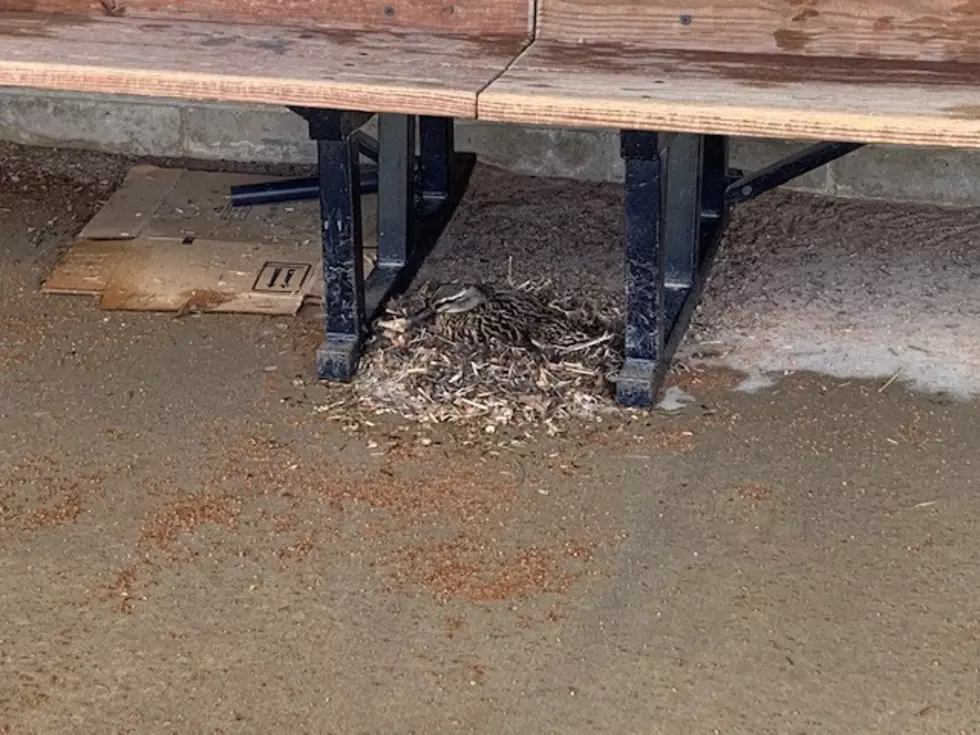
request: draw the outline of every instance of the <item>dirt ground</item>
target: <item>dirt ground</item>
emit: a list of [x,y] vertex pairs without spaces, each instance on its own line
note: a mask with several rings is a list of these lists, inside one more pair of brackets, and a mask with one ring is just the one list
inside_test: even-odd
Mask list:
[[[719,365],[671,378],[692,400],[678,410],[626,414],[550,437],[465,442],[454,429],[426,428],[383,416],[352,430],[317,411],[330,392],[309,378],[318,326],[311,319],[103,312],[85,298],[41,296],[37,287],[77,231],[122,177],[128,161],[89,154],[25,149],[0,145],[0,733],[744,733],[748,734],[980,733],[980,497],[977,485],[980,407],[972,397],[978,284],[947,265],[970,254],[973,212],[826,201],[776,193],[740,210],[698,322],[696,353],[717,344]],[[429,270],[490,276],[507,262],[604,299],[619,295],[619,187],[525,179],[482,168]],[[929,345],[919,344],[915,318],[889,324],[886,350],[913,343],[920,382],[882,379],[895,365],[881,360],[870,373],[838,361],[824,372],[790,373],[754,392],[734,389],[743,377],[723,365],[734,353],[745,373],[772,368],[761,355],[753,365],[745,345],[817,335],[799,304],[837,302],[844,292],[818,286],[846,275],[873,290],[885,241],[913,252],[926,240],[921,273],[950,272],[959,309],[932,307]],[[828,259],[837,251],[856,269],[864,247],[875,253],[863,279]],[[806,297],[775,304],[766,284]],[[770,249],[781,272],[759,273]],[[902,302],[915,314],[913,285]]]

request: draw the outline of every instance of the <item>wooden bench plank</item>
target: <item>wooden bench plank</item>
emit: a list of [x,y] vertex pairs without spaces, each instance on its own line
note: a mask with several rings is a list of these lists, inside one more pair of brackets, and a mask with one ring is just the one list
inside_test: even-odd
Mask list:
[[928,61],[980,62],[980,4],[963,0],[766,0],[540,0],[537,38],[575,42],[621,42],[653,47],[722,52],[889,58]]
[[246,102],[473,118],[477,93],[516,58],[526,43],[522,38],[303,29],[195,21],[161,22],[132,18],[0,13],[0,85],[103,93]]
[[85,15],[94,13],[117,14],[126,18],[145,17],[164,19],[259,23],[278,26],[289,25],[384,31],[440,32],[462,34],[529,37],[533,29],[532,0],[178,0],[27,0],[0,0],[0,9],[12,11]]
[[538,40],[478,97],[478,119],[492,121],[824,140],[980,148],[980,65],[731,54],[676,50],[654,50],[636,45],[580,44]]

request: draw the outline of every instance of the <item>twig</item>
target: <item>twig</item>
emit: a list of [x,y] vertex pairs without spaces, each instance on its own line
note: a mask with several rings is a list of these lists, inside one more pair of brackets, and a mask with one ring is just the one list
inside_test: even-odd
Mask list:
[[899,368],[899,370],[883,385],[878,389],[878,393],[881,393],[887,389],[899,376],[903,372],[903,368]]

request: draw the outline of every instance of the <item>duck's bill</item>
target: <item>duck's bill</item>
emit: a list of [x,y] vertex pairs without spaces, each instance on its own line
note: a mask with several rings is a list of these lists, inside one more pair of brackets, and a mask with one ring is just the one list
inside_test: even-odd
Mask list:
[[408,318],[411,324],[417,327],[420,327],[433,318],[435,313],[433,309],[429,307],[425,307]]

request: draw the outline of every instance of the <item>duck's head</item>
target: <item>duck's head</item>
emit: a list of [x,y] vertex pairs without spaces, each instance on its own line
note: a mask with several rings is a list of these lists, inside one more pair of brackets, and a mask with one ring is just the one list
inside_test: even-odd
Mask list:
[[482,287],[472,284],[445,284],[437,288],[428,300],[428,305],[414,314],[411,321],[418,326],[431,319],[437,314],[463,313],[479,307],[487,302],[490,298],[488,292]]

